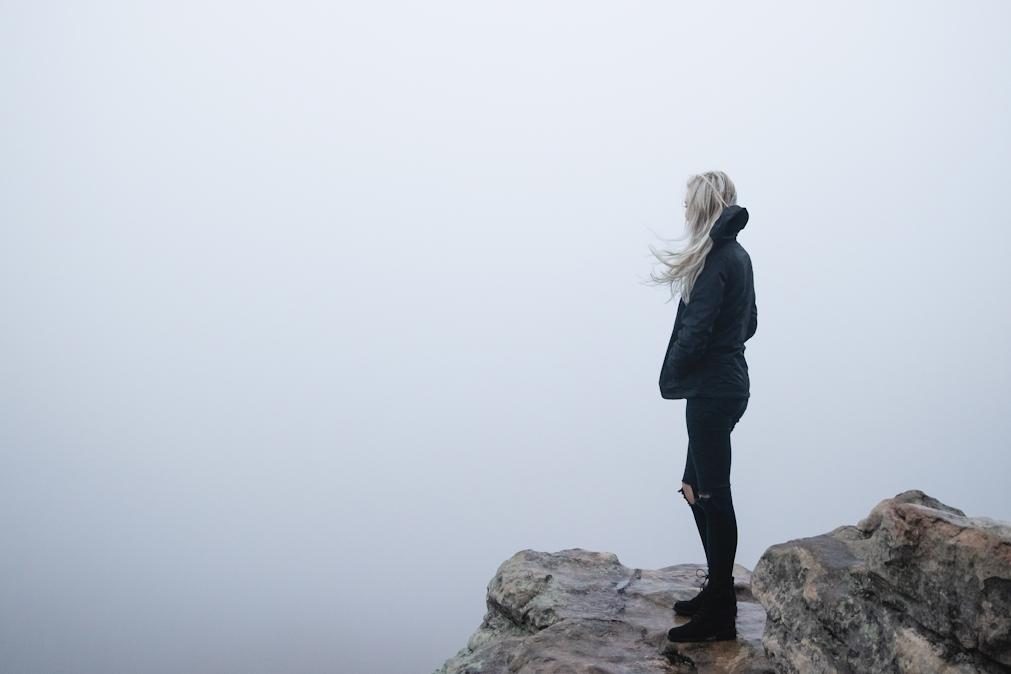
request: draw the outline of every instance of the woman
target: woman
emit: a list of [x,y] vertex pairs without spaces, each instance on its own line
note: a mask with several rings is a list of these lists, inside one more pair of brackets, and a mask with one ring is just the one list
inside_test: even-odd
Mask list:
[[757,331],[757,311],[751,258],[735,237],[748,221],[748,211],[737,204],[736,186],[724,172],[714,171],[692,176],[688,181],[684,205],[688,243],[681,252],[652,253],[666,266],[661,276],[651,275],[654,282],[669,284],[680,289],[681,298],[658,382],[662,398],[686,400],[688,453],[680,491],[691,508],[707,558],[708,572],[701,592],[691,600],[675,602],[675,612],[693,617],[689,622],[672,628],[667,635],[673,642],[736,639],[736,600],[732,574],[738,535],[730,482],[731,456],[731,432],[746,410],[751,391],[744,344]]

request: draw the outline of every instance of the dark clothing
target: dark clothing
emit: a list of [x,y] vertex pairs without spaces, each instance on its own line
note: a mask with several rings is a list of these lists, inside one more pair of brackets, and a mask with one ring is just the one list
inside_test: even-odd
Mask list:
[[691,398],[686,401],[685,416],[689,442],[685,469],[681,481],[693,485],[695,493],[710,492],[716,489],[730,487],[731,459],[731,432],[742,417],[748,406],[749,398]]
[[737,233],[745,227],[749,217],[747,209],[735,204],[725,208],[709,233],[714,243],[693,286],[687,305],[681,298],[659,378],[660,395],[665,399],[685,399],[693,397],[745,398],[750,396],[750,382],[744,344],[757,331],[757,309],[752,264],[749,254],[736,239]]
[[689,439],[687,459],[682,481],[692,486],[696,501],[691,506],[706,556],[710,579],[714,582],[728,580],[732,575],[738,540],[737,522],[731,494],[730,474],[731,466],[731,432],[747,409],[749,398],[712,398],[694,397],[686,400],[686,421]]

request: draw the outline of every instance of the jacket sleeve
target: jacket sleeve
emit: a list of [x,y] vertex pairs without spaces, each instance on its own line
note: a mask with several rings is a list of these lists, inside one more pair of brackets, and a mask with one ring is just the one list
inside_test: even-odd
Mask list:
[[751,309],[749,325],[745,340],[746,341],[752,337],[757,332],[757,323],[758,319],[756,302],[753,300]]
[[690,297],[690,302],[685,305],[682,320],[671,355],[671,366],[675,376],[689,369],[704,356],[713,332],[714,326],[721,309],[726,283],[725,271],[721,266],[704,268],[697,278]]

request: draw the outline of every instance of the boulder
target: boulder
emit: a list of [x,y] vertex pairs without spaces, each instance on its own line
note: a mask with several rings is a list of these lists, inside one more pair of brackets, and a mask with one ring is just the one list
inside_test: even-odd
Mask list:
[[768,547],[755,567],[751,590],[768,612],[762,643],[771,662],[778,672],[887,672],[930,673],[1011,672],[1011,525],[985,517],[972,517],[915,489],[882,501],[856,526],[844,525],[818,536],[795,539]]

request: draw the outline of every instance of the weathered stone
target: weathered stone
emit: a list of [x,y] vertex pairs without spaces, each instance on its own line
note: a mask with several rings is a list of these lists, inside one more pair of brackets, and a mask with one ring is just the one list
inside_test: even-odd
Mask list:
[[665,635],[670,626],[687,621],[670,610],[674,600],[691,598],[698,590],[697,565],[685,564],[654,570],[625,568],[614,554],[575,549],[552,553],[523,550],[502,564],[488,586],[486,617],[464,648],[435,674],[577,674],[633,674],[689,672],[734,672],[956,674],[1011,672],[1011,524],[984,517],[972,517],[915,489],[880,502],[862,521],[814,537],[795,539],[768,547],[752,574],[739,564],[733,568],[739,607],[736,642],[669,643]]
[[880,502],[857,526],[840,526],[826,534],[774,544],[764,552],[754,570],[752,590],[769,614],[762,644],[778,672],[845,672],[958,673],[1011,671],[1011,525],[984,517],[971,517],[915,489]]
[[672,612],[673,601],[690,598],[700,590],[696,570],[706,565],[683,564],[655,570],[625,568],[616,555],[576,548],[553,553],[522,550],[501,565],[487,588],[487,614],[465,648],[448,660],[436,674],[493,674],[497,672],[523,674],[642,674],[690,672],[724,672],[750,674],[772,671],[764,656],[761,640],[766,615],[750,593],[750,571],[739,565],[734,566],[735,584],[738,596],[737,641],[671,644],[665,636],[669,628],[689,620]]

